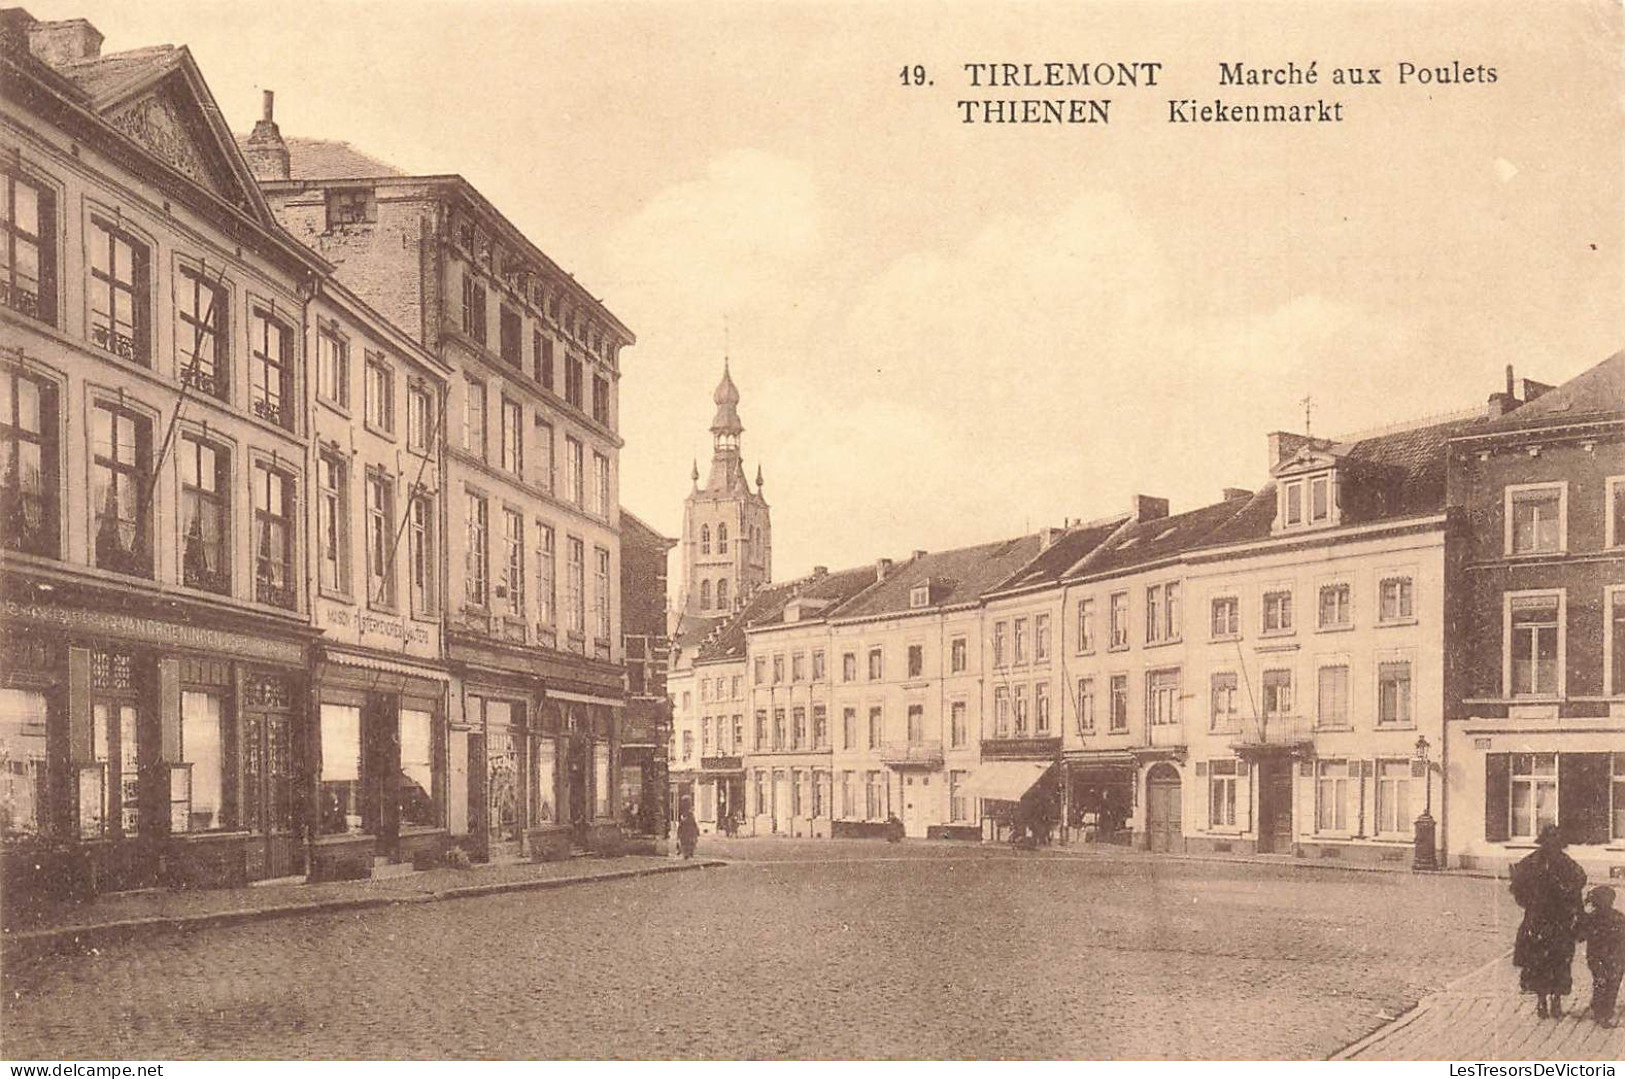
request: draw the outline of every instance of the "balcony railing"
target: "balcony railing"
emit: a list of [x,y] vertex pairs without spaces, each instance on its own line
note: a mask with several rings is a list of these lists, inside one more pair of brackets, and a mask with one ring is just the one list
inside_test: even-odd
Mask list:
[[1061,738],[1057,736],[1034,737],[1020,736],[1021,737],[984,738],[981,743],[981,754],[984,759],[1035,759],[1052,758],[1059,754],[1061,746]]
[[93,325],[92,330],[92,340],[99,347],[126,360],[139,362],[142,358],[138,353],[136,341],[130,336],[120,333],[105,325]]
[[1233,747],[1239,751],[1289,750],[1313,744],[1315,726],[1312,717],[1293,715],[1266,715],[1261,717],[1241,719],[1238,731],[1232,743]]
[[264,576],[258,576],[255,583],[255,596],[257,602],[291,610],[297,607],[296,595],[291,584],[279,582]]
[[30,317],[37,318],[41,317],[41,313],[38,293],[0,280],[0,305],[8,307]]
[[883,763],[894,766],[906,766],[932,768],[940,768],[943,764],[943,744],[940,740],[922,741],[889,742],[884,744],[881,750],[881,758]]

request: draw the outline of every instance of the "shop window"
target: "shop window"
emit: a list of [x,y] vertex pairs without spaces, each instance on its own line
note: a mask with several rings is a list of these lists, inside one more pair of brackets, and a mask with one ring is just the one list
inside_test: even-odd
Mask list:
[[60,555],[58,400],[56,384],[15,370],[0,370],[0,542],[6,549],[52,558]]
[[256,463],[254,474],[255,599],[259,602],[291,610],[297,608],[297,593],[294,583],[294,495],[292,478],[269,465]]
[[91,268],[91,339],[95,345],[123,359],[150,366],[151,352],[149,333],[149,248],[137,238],[108,221],[95,216],[91,222],[88,239]]
[[1408,838],[1412,833],[1413,816],[1411,809],[1412,762],[1404,759],[1396,760],[1380,760],[1376,762],[1376,830],[1379,837]]
[[610,746],[600,741],[593,744],[594,784],[594,799],[595,815],[601,818],[610,816],[612,812],[612,791],[610,779]]
[[189,433],[182,437],[179,451],[182,489],[182,575],[185,586],[223,594],[231,590],[228,558],[230,469],[228,449]]
[[360,742],[361,708],[354,706],[323,703],[320,712],[320,739],[322,758],[320,781],[320,830],[322,834],[362,833]]
[[47,738],[48,707],[45,695],[34,691],[0,688],[0,762],[4,763],[0,776],[0,838],[43,836],[50,831],[48,804],[51,775]]
[[0,174],[3,189],[0,193],[0,304],[23,315],[56,325],[56,271],[57,267],[55,197],[51,189],[10,172]]
[[171,830],[178,832],[204,832],[234,827],[234,815],[227,808],[225,779],[229,761],[230,723],[222,694],[188,690],[181,694],[181,759],[190,768],[186,803],[172,807]]
[[1238,761],[1232,760],[1211,760],[1208,767],[1209,775],[1209,827],[1214,828],[1234,828],[1237,824],[1237,783]]
[[96,567],[128,574],[151,577],[152,571],[150,524],[151,423],[148,419],[109,402],[96,402],[93,414],[93,471],[92,504],[95,521]]
[[556,818],[556,744],[552,738],[538,738],[532,744],[531,824],[537,826],[552,823]]
[[1557,753],[1516,753],[1511,755],[1510,780],[1510,837],[1514,839],[1533,840],[1545,826],[1558,824],[1558,770]]
[[223,285],[219,280],[209,281],[202,270],[182,265],[177,280],[177,358],[180,365],[180,382],[203,394],[225,400],[229,398],[229,351],[227,347],[228,303]]
[[433,715],[430,711],[401,708],[398,717],[398,736],[400,751],[400,767],[396,782],[396,795],[399,821],[402,826],[434,827],[439,823],[433,792]]
[[285,429],[292,430],[294,426],[292,331],[266,311],[255,309],[251,324],[251,366],[250,407],[254,415]]
[[1322,760],[1317,762],[1316,809],[1316,831],[1322,834],[1348,834],[1352,831],[1350,822],[1354,817],[1351,807],[1354,801],[1354,792],[1358,784],[1358,775],[1347,760]]

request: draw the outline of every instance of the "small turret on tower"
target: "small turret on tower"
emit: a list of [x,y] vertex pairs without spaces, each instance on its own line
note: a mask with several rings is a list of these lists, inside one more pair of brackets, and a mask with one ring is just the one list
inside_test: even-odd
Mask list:
[[741,393],[732,378],[730,361],[725,357],[723,374],[712,395],[716,407],[710,430],[713,437],[713,460],[704,484],[700,483],[697,461],[691,475],[693,487],[686,503],[684,534],[684,615],[718,618],[771,579],[771,534],[768,507],[761,493],[764,478],[758,465],[754,491],[745,471],[741,454],[741,437],[744,427],[739,411]]

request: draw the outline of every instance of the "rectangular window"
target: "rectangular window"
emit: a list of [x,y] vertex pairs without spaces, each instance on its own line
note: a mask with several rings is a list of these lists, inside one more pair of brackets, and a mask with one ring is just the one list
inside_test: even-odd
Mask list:
[[533,336],[535,359],[535,379],[548,391],[554,391],[554,346],[552,340],[538,331]]
[[324,834],[362,833],[361,740],[361,711],[360,707],[323,703],[320,712],[321,771],[320,776],[320,831]]
[[1239,636],[1240,631],[1239,602],[1237,597],[1221,597],[1211,600],[1211,635],[1214,639]]
[[908,677],[913,678],[923,677],[924,660],[923,655],[923,645],[908,645],[907,654],[907,665]]
[[1329,520],[1331,507],[1330,486],[1330,476],[1317,476],[1310,480],[1309,518],[1312,524]]
[[1607,496],[1605,540],[1608,547],[1625,546],[1625,475],[1608,478],[1606,484]]
[[784,657],[781,655],[775,655],[772,659],[772,682],[776,685],[783,682],[785,673]]
[[427,455],[430,450],[431,433],[435,426],[433,400],[427,387],[415,385],[409,388],[407,397],[408,411],[408,448],[414,452]]
[[[1410,804],[1412,777],[1412,762],[1408,760],[1381,760],[1376,763],[1376,831],[1379,836],[1408,837],[1413,834],[1412,815]],[[1555,821],[1555,778],[1551,806],[1552,820]]]
[[538,524],[537,596],[539,621],[545,626],[552,626],[556,623],[555,594],[556,562],[555,535],[552,527]]
[[118,572],[148,577],[152,576],[151,527],[151,423],[147,419],[111,403],[97,401],[93,414],[92,510],[95,521],[96,566]]
[[792,723],[792,735],[791,748],[802,749],[810,745],[807,738],[806,711],[804,707],[794,707],[791,715]]
[[1128,728],[1128,714],[1129,692],[1127,675],[1112,675],[1110,681],[1110,690],[1111,696],[1110,729],[1112,733],[1126,732]]
[[1077,727],[1080,735],[1092,734],[1095,729],[1095,699],[1094,680],[1090,678],[1079,678],[1077,685]]
[[1050,616],[1046,614],[1035,615],[1034,626],[1034,659],[1038,662],[1043,662],[1049,658],[1051,633],[1050,626]]
[[228,450],[197,435],[188,433],[182,436],[179,449],[182,496],[182,575],[185,586],[222,594],[231,592],[228,556],[230,471]]
[[993,626],[992,643],[992,660],[995,667],[1003,667],[1006,663],[1006,642],[1007,624],[1003,622],[998,622]]
[[503,532],[504,554],[498,596],[503,599],[502,610],[508,618],[523,619],[525,614],[525,558],[524,524],[522,512],[503,508]]
[[1558,595],[1533,597],[1509,597],[1511,630],[1509,643],[1510,687],[1513,696],[1551,696],[1558,693],[1561,629],[1560,618],[1561,604]]
[[1210,676],[1210,723],[1213,730],[1224,730],[1234,728],[1238,718],[1238,675],[1234,672],[1219,672]]
[[1048,737],[1051,733],[1051,723],[1049,686],[1048,682],[1041,682],[1034,685],[1034,734],[1039,737]]
[[1303,481],[1293,481],[1284,485],[1284,501],[1283,520],[1285,525],[1289,526],[1300,525],[1303,521]]
[[91,265],[91,337],[94,345],[124,359],[150,367],[149,312],[149,251],[147,245],[100,217],[92,219],[88,242]]
[[585,545],[583,540],[571,536],[568,540],[567,590],[567,607],[568,629],[571,634],[584,637],[585,629]]
[[1290,591],[1272,591],[1264,593],[1262,606],[1263,618],[1262,628],[1264,633],[1290,633],[1294,629],[1292,595]]
[[7,763],[0,784],[0,815],[6,837],[38,837],[52,832],[48,794],[53,778],[47,736],[47,699],[44,693],[0,687],[0,759]]
[[1317,726],[1335,728],[1348,727],[1350,720],[1350,673],[1347,665],[1320,666],[1317,676]]
[[1092,653],[1095,648],[1094,599],[1081,599],[1078,604],[1077,615],[1078,650],[1083,653]]
[[595,373],[593,379],[592,417],[598,422],[607,425],[610,421],[609,390],[609,382]]
[[347,467],[343,459],[335,454],[322,453],[317,462],[319,583],[323,589],[346,594],[349,588],[348,569]]
[[1348,584],[1323,585],[1319,590],[1318,625],[1320,629],[1338,629],[1347,628],[1352,625],[1351,590]]
[[1158,584],[1146,588],[1145,640],[1147,644],[1157,643],[1165,639],[1165,628],[1161,615],[1163,587]]
[[1564,531],[1563,515],[1564,489],[1556,485],[1527,488],[1509,488],[1506,495],[1507,531],[1507,554],[1553,553],[1563,549]]
[[287,430],[294,429],[295,416],[292,376],[292,330],[264,310],[255,309],[251,322],[250,365],[251,369],[250,404],[254,415]]
[[786,714],[784,709],[777,709],[773,711],[772,748],[776,752],[785,748],[787,732],[786,725]]
[[954,823],[962,823],[969,820],[967,808],[967,798],[964,792],[967,772],[956,770],[949,773],[950,821]]
[[885,788],[882,774],[877,771],[869,771],[867,775],[867,784],[868,818],[872,820],[879,820],[884,818],[886,814]]
[[297,592],[294,581],[295,545],[295,499],[293,478],[265,463],[256,463],[254,474],[255,599],[259,602],[292,610],[297,608]]
[[594,602],[597,637],[600,642],[608,642],[611,637],[611,590],[610,552],[603,548],[595,548],[595,569]]
[[402,708],[398,713],[397,734],[400,751],[400,769],[396,779],[397,818],[402,826],[431,827],[440,824],[438,809],[433,796],[433,766],[432,713],[426,710]]
[[1235,828],[1237,821],[1237,780],[1238,762],[1234,760],[1215,760],[1209,762],[1209,827],[1214,828]]
[[535,423],[535,459],[533,465],[533,480],[547,492],[552,493],[555,489],[555,452],[553,426],[538,417]]
[[364,400],[365,421],[375,429],[386,434],[393,434],[395,429],[394,414],[394,383],[393,370],[380,358],[368,357],[365,371]]
[[234,742],[232,725],[225,710],[223,697],[216,693],[186,690],[182,692],[180,704],[181,735],[180,760],[190,766],[189,798],[184,807],[172,814],[172,832],[205,832],[233,827],[235,823],[225,801],[229,748]]
[[581,359],[574,357],[567,357],[565,364],[566,384],[566,402],[579,410],[583,404],[583,365]]
[[1405,621],[1414,618],[1413,585],[1411,577],[1390,577],[1381,581],[1379,587],[1379,617],[1383,622]]
[[995,738],[1004,738],[1010,735],[1010,694],[1008,688],[1003,686],[997,686],[994,690],[994,729],[993,734]]
[[471,273],[464,272],[462,276],[462,298],[461,327],[463,332],[471,337],[482,346],[487,342],[486,289]]
[[1111,594],[1110,601],[1110,649],[1127,649],[1129,641],[1129,599],[1127,591]]
[[369,188],[350,189],[327,189],[325,198],[326,220],[327,229],[331,231],[335,226],[364,223],[375,219],[375,209]]
[[481,460],[486,459],[486,388],[483,382],[468,377],[465,381],[463,448]]
[[412,497],[410,505],[409,534],[409,554],[411,565],[411,612],[414,617],[430,617],[438,611],[436,580],[437,549],[435,543],[435,500],[429,494]]
[[499,351],[502,360],[517,369],[522,369],[522,319],[518,312],[503,305],[499,312]]
[[578,507],[585,507],[584,470],[584,452],[583,443],[571,436],[567,436],[567,497]]
[[368,589],[368,605],[388,610],[395,607],[394,537],[394,492],[392,479],[380,473],[370,471],[365,481],[366,503],[366,533]]
[[848,682],[856,681],[857,676],[857,667],[856,656],[853,652],[843,653],[842,663],[843,681]]
[[873,681],[881,680],[883,676],[883,654],[880,647],[870,648],[868,655],[868,680]]
[[1278,719],[1291,715],[1293,711],[1292,674],[1289,670],[1278,669],[1264,671],[1261,678],[1264,715],[1266,719]]
[[924,740],[924,709],[922,705],[912,704],[908,706],[906,717],[906,728],[908,743],[917,744]]
[[517,402],[504,398],[501,402],[501,453],[500,466],[503,470],[518,476],[523,475],[523,432],[524,412],[522,406]]
[[702,757],[711,756],[711,721],[709,717],[702,717],[701,722],[701,753]]
[[1411,665],[1408,660],[1378,663],[1378,724],[1409,725],[1413,722]]
[[599,517],[608,517],[611,504],[611,488],[610,465],[608,457],[595,452],[593,456],[594,476],[592,512]]
[[754,660],[753,683],[757,685],[765,684],[766,679],[766,657],[762,656],[757,656]]
[[54,383],[10,369],[0,369],[0,498],[9,506],[0,540],[6,549],[47,557],[60,556],[58,389]]
[[693,755],[693,732],[686,730],[682,732],[682,760],[686,762],[691,760]]
[[[1608,610],[1606,614],[1608,630],[1611,680],[1610,692],[1617,696],[1625,696],[1625,588],[1617,588],[1608,592]],[[1625,812],[1625,803],[1621,803],[1621,810]]]
[[806,669],[805,658],[805,654],[801,653],[796,653],[791,656],[791,678],[792,682],[801,682],[805,680]]
[[29,317],[56,325],[56,253],[55,200],[53,191],[12,173],[0,173],[0,251],[0,304]]
[[1014,619],[1012,636],[1013,648],[1013,661],[1017,664],[1024,664],[1027,660],[1027,620],[1023,618]]
[[966,671],[968,656],[966,637],[956,637],[951,640],[950,651],[950,673],[962,673]]
[[323,330],[317,334],[317,392],[318,398],[342,408],[347,408],[349,403],[348,394],[349,383],[347,343],[331,331]]
[[1348,834],[1352,831],[1351,822],[1357,816],[1351,808],[1359,781],[1357,772],[1352,771],[1347,760],[1319,760],[1317,765],[1316,808],[1316,830],[1320,833]]
[[1176,725],[1180,718],[1179,707],[1180,677],[1178,669],[1148,672],[1147,677],[1146,716],[1149,723],[1154,726]]
[[872,750],[880,747],[883,740],[883,710],[878,707],[871,707],[869,711],[868,744],[867,748]]
[[765,710],[759,710],[755,713],[754,722],[754,735],[753,748],[758,751],[762,751],[768,748],[766,725],[767,721],[767,714]]
[[950,746],[957,748],[966,745],[968,735],[967,724],[967,706],[965,701],[955,701],[950,704]]
[[846,750],[858,749],[857,730],[857,710],[853,708],[845,708],[843,712],[842,720],[843,726],[842,737],[843,735],[842,748]]
[[227,302],[223,286],[205,279],[203,271],[187,266],[181,266],[176,284],[177,298],[177,354],[180,381],[201,393],[225,400],[229,393],[229,354],[226,346]]
[[829,748],[827,722],[827,711],[824,705],[814,705],[812,712],[812,746],[816,749],[825,749]]
[[815,649],[812,653],[811,662],[811,679],[815,682],[823,682],[826,678],[826,662],[825,651]]
[[489,572],[489,506],[486,498],[470,492],[469,499],[466,538],[465,563],[465,597],[470,604],[483,607],[488,604]]

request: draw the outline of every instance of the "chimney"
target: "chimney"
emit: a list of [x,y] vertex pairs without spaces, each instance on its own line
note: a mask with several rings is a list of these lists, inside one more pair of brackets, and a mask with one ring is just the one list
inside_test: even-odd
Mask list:
[[263,94],[263,115],[243,145],[243,154],[255,178],[261,181],[287,180],[290,176],[290,162],[288,149],[273,118],[274,104],[274,92],[266,89]]
[[1505,368],[1505,382],[1503,391],[1489,395],[1486,413],[1488,418],[1493,420],[1517,408],[1521,402],[1517,396],[1513,365],[1509,364]]
[[911,554],[911,559],[917,561],[925,557],[928,552],[923,549],[914,549]]
[[820,565],[813,567],[812,575],[815,579],[827,576],[829,571],[827,566]]
[[1137,494],[1130,497],[1129,518],[1136,522],[1140,522],[1164,518],[1169,514],[1169,499]]
[[888,558],[881,558],[876,560],[876,579],[877,583],[882,582],[887,578],[893,566],[893,560]]
[[1040,551],[1048,550],[1062,534],[1064,529],[1052,527],[1045,527],[1040,530],[1039,536],[1040,540]]
[[1254,493],[1252,490],[1235,487],[1227,487],[1222,489],[1222,499],[1226,502],[1251,498]]
[[36,22],[28,27],[28,43],[30,52],[41,61],[56,68],[81,61],[99,59],[103,36],[90,22],[81,18],[52,22]]
[[1330,440],[1288,432],[1277,431],[1268,434],[1269,461],[1267,466],[1271,469],[1296,455],[1301,448],[1308,446],[1314,449],[1329,449],[1334,443]]

